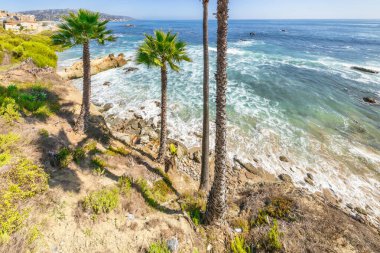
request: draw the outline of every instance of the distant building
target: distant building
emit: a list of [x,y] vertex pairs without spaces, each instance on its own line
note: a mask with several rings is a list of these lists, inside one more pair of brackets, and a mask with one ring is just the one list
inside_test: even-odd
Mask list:
[[5,10],[0,10],[0,25],[6,30],[14,31],[15,32],[19,31],[30,32],[35,33],[47,30],[56,30],[57,26],[55,22],[49,21],[36,22],[36,17],[33,15],[25,15],[17,13],[11,13]]

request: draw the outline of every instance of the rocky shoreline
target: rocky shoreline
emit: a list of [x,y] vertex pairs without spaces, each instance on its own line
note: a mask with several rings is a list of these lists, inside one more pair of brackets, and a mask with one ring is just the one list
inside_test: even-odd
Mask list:
[[[129,110],[128,117],[123,119],[113,114],[105,114],[112,106],[112,104],[98,105],[99,111],[102,112],[106,122],[114,137],[126,144],[144,152],[144,153],[153,158],[158,151],[159,143],[159,122],[155,122],[152,118],[148,120],[144,119],[142,115],[132,110]],[[229,183],[227,187],[230,194],[234,194],[239,190],[244,189],[246,181],[255,178],[265,182],[281,181],[293,185],[293,181],[290,175],[286,174],[274,175],[264,170],[257,160],[247,162],[236,156],[233,159],[227,162]],[[168,145],[174,144],[177,150],[175,157],[168,151],[167,156],[170,158],[165,165],[166,170],[175,169],[185,173],[197,182],[200,180],[201,164],[201,147],[196,147],[188,148],[183,142],[169,138]],[[372,225],[376,227],[380,224],[379,218],[372,215],[371,209],[368,205],[366,209],[351,204],[343,205],[343,201],[334,192],[326,188],[312,194],[326,201],[332,206],[341,210],[352,218],[368,225]],[[212,148],[210,151],[210,182],[213,178],[215,157]],[[314,176],[310,173],[306,173],[304,179],[305,183],[313,186],[315,185]],[[279,159],[285,163],[289,162],[288,158],[280,155]],[[159,107],[160,103],[155,101],[155,106]],[[243,170],[245,179],[240,175]],[[305,194],[310,194],[306,189]],[[304,187],[294,187],[305,189]]]

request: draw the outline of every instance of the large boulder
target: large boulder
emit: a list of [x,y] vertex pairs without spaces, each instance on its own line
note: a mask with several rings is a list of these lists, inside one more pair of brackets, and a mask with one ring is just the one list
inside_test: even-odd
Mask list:
[[[128,61],[129,60],[124,58],[126,57],[122,53],[115,57],[114,54],[108,54],[110,55],[104,57],[91,60],[91,75],[95,75],[99,73],[107,70],[124,66]],[[70,67],[58,72],[58,73],[62,78],[72,80],[70,79],[75,79],[83,77],[83,61],[79,61],[75,63]]]
[[354,66],[350,68],[353,70],[355,70],[360,72],[373,74],[377,74],[380,72],[376,70],[375,70],[362,67]]

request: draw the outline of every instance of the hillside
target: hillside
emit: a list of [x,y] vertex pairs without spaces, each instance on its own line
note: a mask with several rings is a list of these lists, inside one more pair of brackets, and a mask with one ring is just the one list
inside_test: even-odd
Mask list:
[[[34,10],[19,12],[22,14],[30,15],[34,15],[36,17],[37,21],[50,20],[55,21],[59,21],[63,15],[67,15],[70,12],[75,12],[78,10],[72,9],[48,9],[46,10]],[[101,19],[103,20],[116,21],[126,21],[134,19],[128,16],[110,15],[111,14],[100,13],[101,15]]]
[[[195,152],[187,149],[174,140],[175,152],[168,150],[168,156],[175,162],[167,168],[155,162],[158,146],[156,126],[149,124],[139,117],[128,120],[104,118],[100,112],[106,109],[92,106],[91,126],[86,134],[77,134],[72,130],[74,119],[79,115],[81,95],[70,83],[63,80],[50,68],[39,68],[29,61],[0,72],[0,207],[0,252],[219,252],[380,252],[379,230],[370,225],[365,212],[359,209],[355,216],[344,212],[338,207],[338,201],[329,191],[312,194],[293,185],[289,176],[282,175],[278,178],[260,169],[238,162],[232,167],[228,165],[228,211],[222,226],[203,226],[202,219],[205,208],[205,198],[197,193],[200,165]],[[211,157],[211,179],[213,175],[213,157]]]

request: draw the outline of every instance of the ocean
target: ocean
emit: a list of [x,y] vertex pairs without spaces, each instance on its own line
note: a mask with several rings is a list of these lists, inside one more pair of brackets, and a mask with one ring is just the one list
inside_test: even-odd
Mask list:
[[[380,217],[380,106],[365,103],[362,97],[372,97],[380,101],[380,74],[367,74],[352,70],[351,66],[360,66],[380,70],[380,20],[375,20],[231,20],[229,24],[228,67],[228,150],[231,159],[235,156],[247,161],[257,160],[264,169],[274,174],[288,173],[297,184],[314,192],[326,188],[342,199],[342,205],[350,203],[367,209],[375,216]],[[133,58],[137,48],[143,41],[145,33],[151,34],[156,28],[178,33],[180,39],[188,43],[188,52],[194,62],[182,64],[180,73],[170,72],[168,77],[169,109],[169,137],[178,139],[190,147],[201,145],[199,135],[202,131],[202,78],[203,74],[202,43],[202,21],[132,21],[125,23],[110,23],[109,27],[117,38],[116,42],[100,46],[93,44],[91,48],[92,56],[97,57],[112,53],[122,53]],[[106,113],[126,117],[131,110],[140,112],[144,117],[157,119],[159,113],[153,102],[160,99],[160,73],[158,69],[149,69],[138,65],[139,70],[128,74],[121,68],[100,73],[92,78],[93,91],[92,98],[96,104],[114,103],[114,107]],[[211,149],[214,144],[215,94],[216,32],[216,21],[210,21],[210,53]],[[69,66],[80,58],[82,53],[81,47],[76,47],[59,54],[59,67]],[[306,173],[313,173],[315,185],[306,184],[304,180]],[[287,163],[280,161],[279,156],[285,156],[291,161]],[[82,80],[77,80],[73,83],[80,89]],[[102,84],[107,81],[111,82],[110,87]],[[128,66],[137,65],[132,61]],[[126,27],[131,23],[136,27]]]

